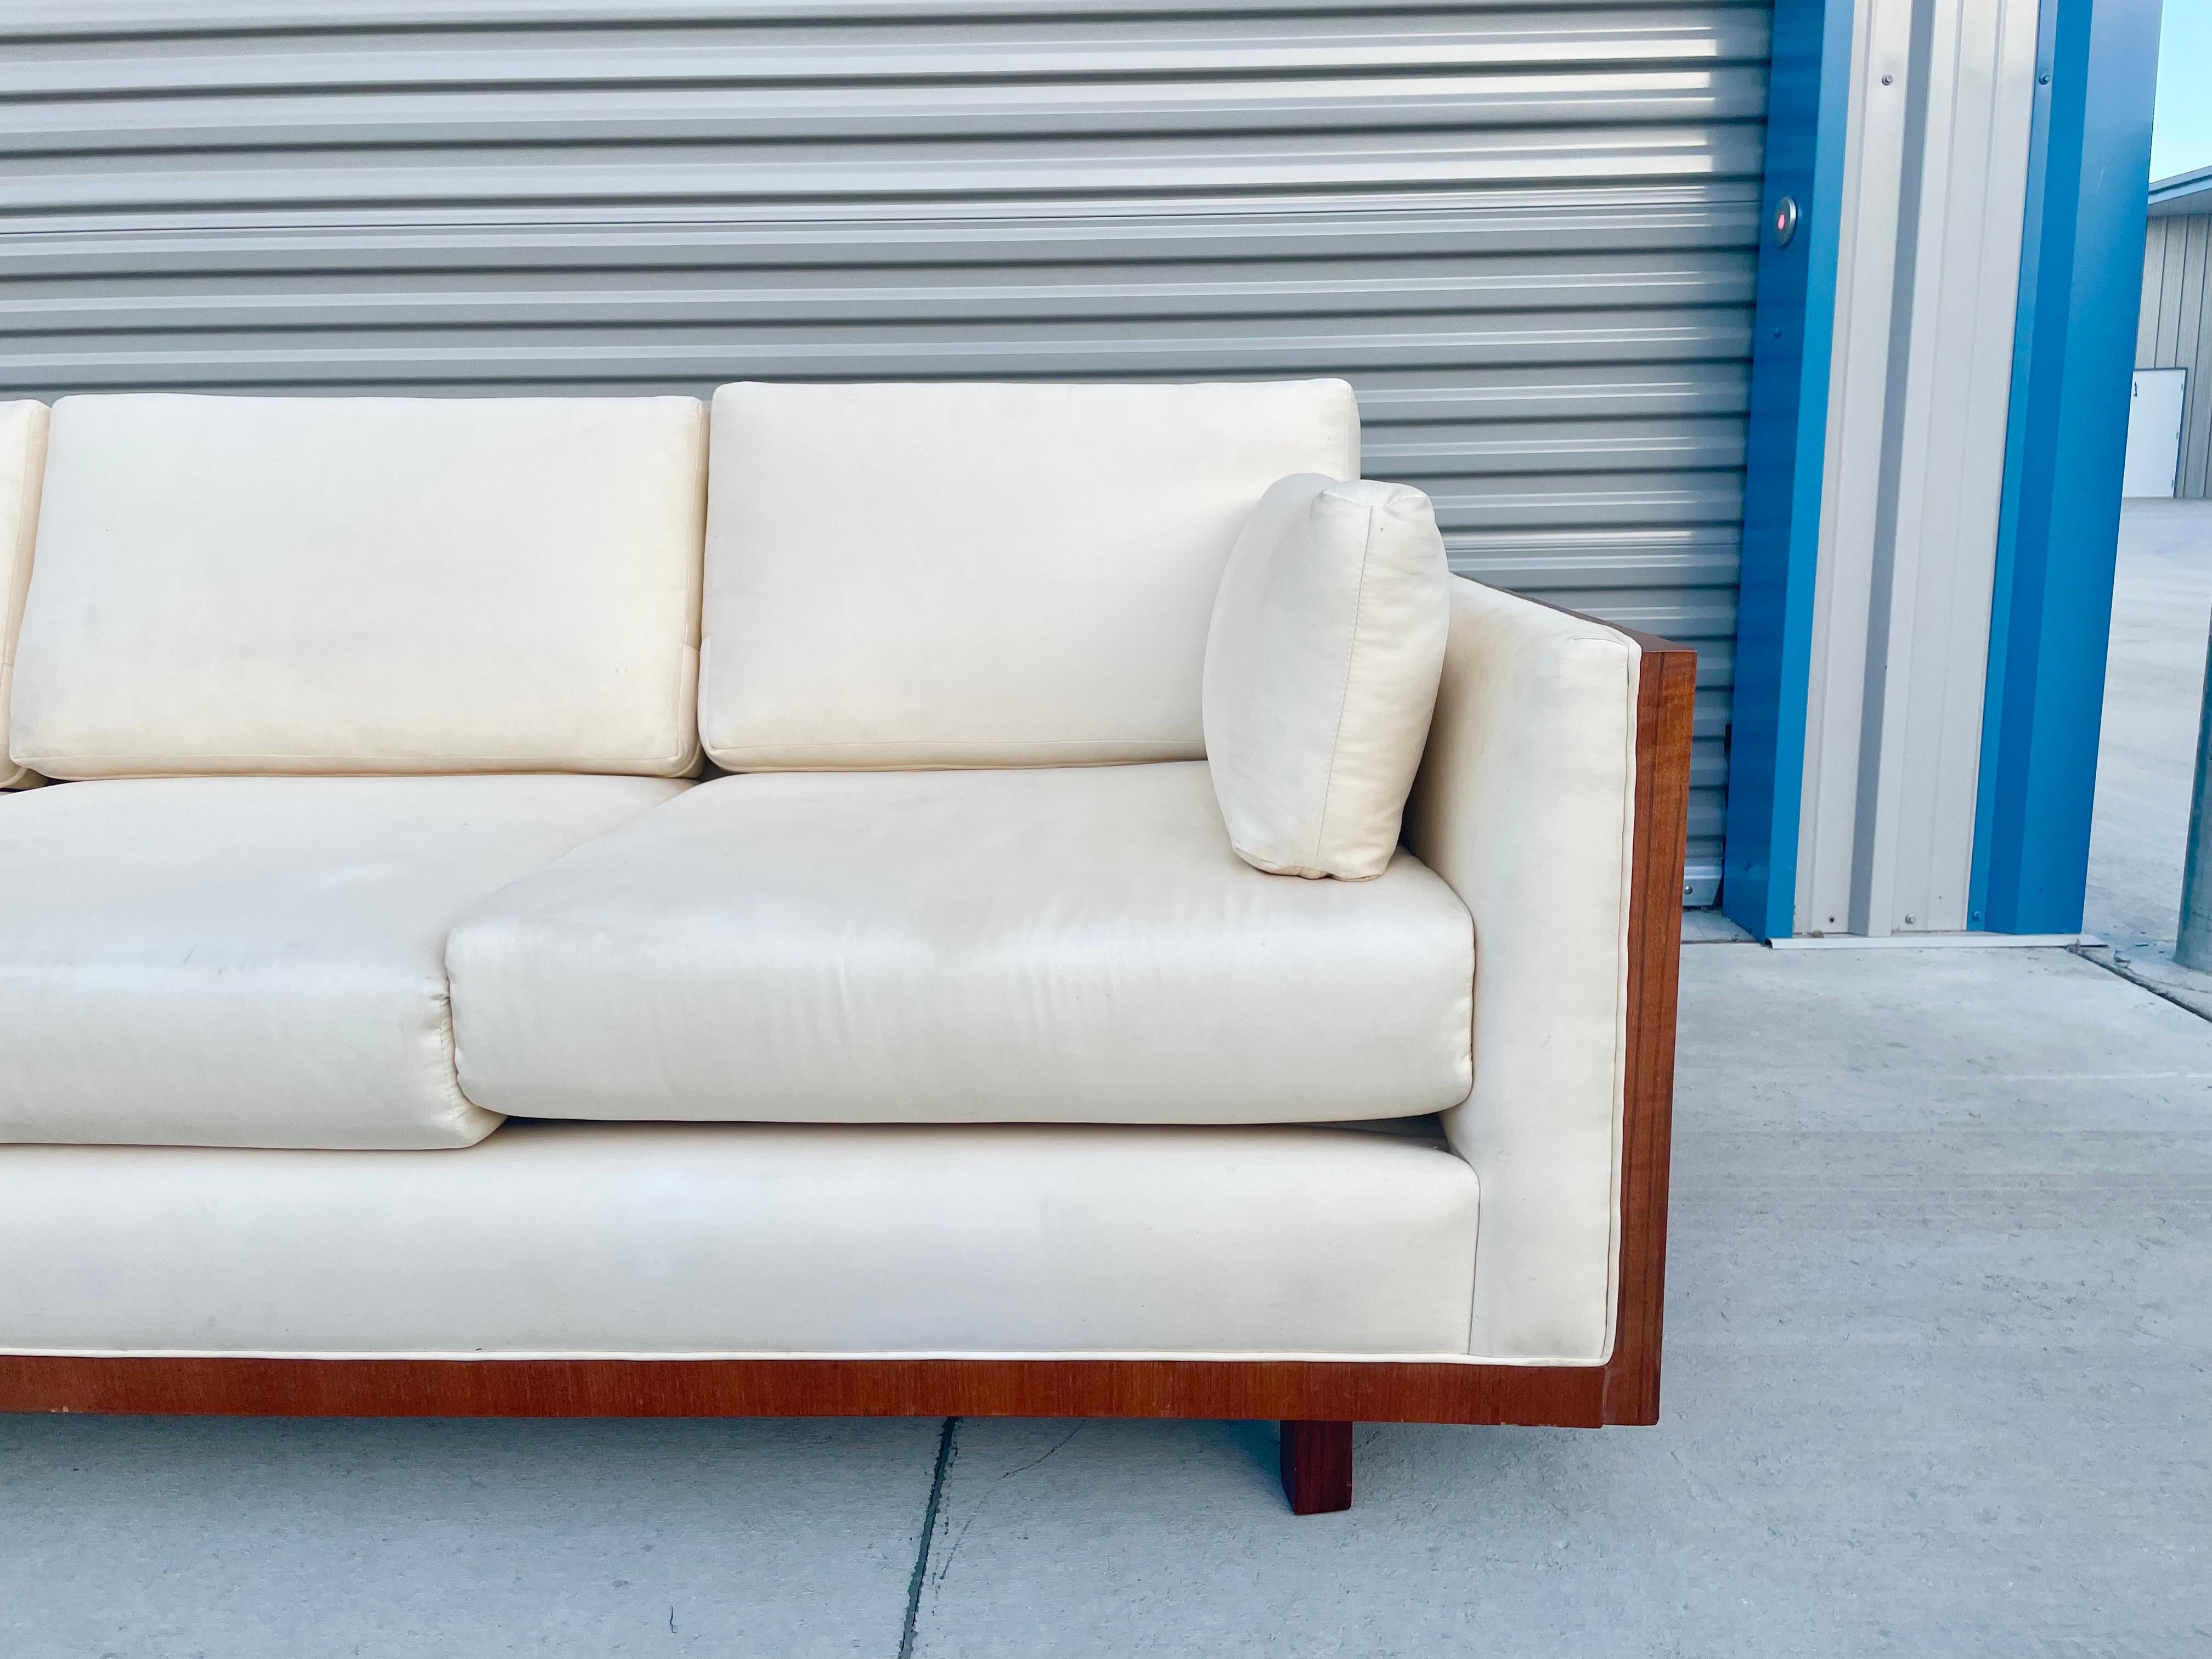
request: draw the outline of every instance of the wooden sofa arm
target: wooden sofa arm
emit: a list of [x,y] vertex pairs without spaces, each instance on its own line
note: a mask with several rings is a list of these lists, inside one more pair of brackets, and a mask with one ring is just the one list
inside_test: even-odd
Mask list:
[[1649,1346],[1654,1409],[1663,1250],[1666,1168],[1695,653],[1455,577],[1450,637],[1437,715],[1407,817],[1409,844],[1456,890],[1475,918],[1474,1092],[1444,1116],[1450,1142],[1481,1179],[1481,1215],[1469,1352],[1508,1363],[1595,1365]]

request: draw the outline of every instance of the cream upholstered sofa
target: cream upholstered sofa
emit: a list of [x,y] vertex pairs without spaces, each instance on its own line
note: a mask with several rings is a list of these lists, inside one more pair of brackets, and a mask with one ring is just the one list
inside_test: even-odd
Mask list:
[[1401,850],[1368,882],[1267,875],[1235,856],[1208,776],[1200,701],[1209,618],[1231,546],[1264,490],[1286,474],[1359,477],[1357,407],[1340,381],[1197,386],[738,386],[692,398],[335,399],[104,396],[0,408],[8,776],[0,825],[0,1407],[353,1413],[1046,1413],[1278,1417],[1296,1505],[1348,1502],[1350,1420],[1640,1422],[1656,1413],[1668,1090],[1692,662],[1688,653],[1455,580],[1442,685]]

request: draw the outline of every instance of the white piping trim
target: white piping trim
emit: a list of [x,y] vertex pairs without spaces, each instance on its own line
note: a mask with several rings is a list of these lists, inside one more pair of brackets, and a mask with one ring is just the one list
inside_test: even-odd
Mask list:
[[1590,1358],[1495,1358],[1448,1352],[1385,1353],[1098,1350],[1095,1351],[729,1351],[660,1352],[521,1350],[490,1352],[397,1349],[386,1351],[226,1350],[27,1348],[0,1346],[0,1356],[27,1358],[442,1361],[470,1362],[614,1360],[658,1363],[705,1361],[865,1361],[951,1360],[1079,1362],[1085,1361],[1164,1361],[1218,1363],[1411,1364],[1596,1369],[1606,1362]]

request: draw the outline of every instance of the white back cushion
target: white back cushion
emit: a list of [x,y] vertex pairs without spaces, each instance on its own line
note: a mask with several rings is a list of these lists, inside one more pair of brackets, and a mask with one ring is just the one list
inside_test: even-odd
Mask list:
[[[48,410],[36,400],[0,404],[0,733],[6,726],[18,633],[31,571],[48,429]],[[36,775],[0,753],[0,788],[15,788],[37,782]]]
[[553,771],[681,775],[696,766],[696,595],[704,514],[705,410],[694,398],[237,398],[162,394],[67,398],[55,406],[36,569],[22,628],[9,745],[16,762],[49,775]]
[[1358,473],[1357,403],[1341,380],[1176,386],[947,384],[723,386],[714,398],[701,700],[701,736],[714,761],[730,769],[978,767],[1172,760],[1204,756],[1199,692],[1208,621],[1224,564],[1244,520],[1267,487],[1291,472]]
[[1426,742],[1449,627],[1449,564],[1429,498],[1409,486],[1307,475],[1284,479],[1270,489],[1237,544],[1214,609],[1205,667],[1203,710],[1212,781],[1236,852],[1257,869],[1285,875],[1364,880],[1381,876],[1397,849],[1402,812]]

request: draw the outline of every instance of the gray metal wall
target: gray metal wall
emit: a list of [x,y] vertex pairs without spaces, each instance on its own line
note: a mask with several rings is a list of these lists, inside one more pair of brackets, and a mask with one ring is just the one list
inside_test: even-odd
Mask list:
[[1698,645],[1703,655],[1692,887],[1708,903],[1718,873],[1767,36],[1766,7],[1691,0],[1420,7],[1370,0],[1086,0],[1059,5],[1005,0],[15,0],[0,13],[0,386],[11,394],[155,386],[264,392],[702,390],[732,377],[1229,377],[1342,374],[1360,389],[1370,475],[1415,482],[1435,495],[1458,569]]
[[2187,370],[2176,496],[2189,499],[2212,498],[2212,212],[2148,218],[2136,366],[2138,369],[2180,368]]

